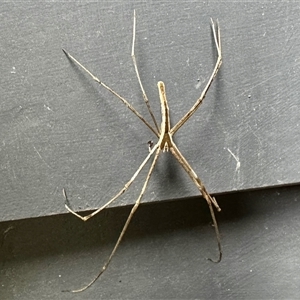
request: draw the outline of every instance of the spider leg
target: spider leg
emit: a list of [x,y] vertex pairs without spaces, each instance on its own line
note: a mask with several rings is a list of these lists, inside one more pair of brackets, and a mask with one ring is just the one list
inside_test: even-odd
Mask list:
[[118,239],[110,255],[98,274],[91,282],[82,288],[77,290],[72,290],[71,292],[75,293],[84,291],[85,290],[93,284],[104,272],[107,268],[113,257],[131,221],[140,203],[145,191],[152,173],[153,171],[159,156],[161,149],[157,147],[156,151],[155,156],[152,163],[141,191],[141,192],[132,209],[127,219]]
[[218,247],[219,252],[219,256],[217,260],[213,260],[209,258],[208,259],[213,262],[217,263],[221,261],[222,257],[222,252],[220,236],[219,230],[214,211],[212,205],[214,205],[217,210],[221,212],[221,210],[215,198],[210,195],[202,182],[194,171],[185,158],[181,153],[173,141],[172,147],[169,148],[171,152],[191,178],[201,193],[203,197],[206,201],[209,207],[211,216],[212,218],[216,236]]
[[99,79],[94,75],[84,66],[76,59],[69,53],[64,49],[62,49],[66,56],[78,65],[87,73],[91,76],[93,80],[97,82],[98,84],[102,86],[111,93],[115,96],[120,100],[122,101],[122,103],[126,105],[126,107],[130,109],[146,126],[158,137],[158,133],[156,131],[142,116],[127,100],[120,95]]
[[135,47],[136,29],[136,14],[134,9],[133,26],[133,31],[132,50],[131,55],[133,62],[134,67],[139,84],[142,92],[144,101],[150,114],[153,121],[156,129],[159,134],[160,130],[156,120],[150,106],[148,98],[145,91],[142,83],[140,77],[137,65],[135,54]]
[[90,214],[85,216],[82,216],[74,211],[71,207],[68,199],[67,194],[65,189],[63,189],[63,194],[65,198],[65,206],[68,211],[77,217],[84,221],[86,221],[96,215],[114,201],[125,192],[126,192],[135,179],[146,164],[152,155],[159,146],[158,142],[152,149],[134,174],[131,178],[117,194],[110,200],[101,207]]
[[[215,25],[212,19],[211,20],[212,24],[212,28],[214,39],[218,54],[218,57],[216,62],[212,73],[205,87],[200,96],[192,107],[178,122],[171,130],[171,134],[174,134],[196,111],[202,103],[214,79],[217,74],[222,63],[221,43],[220,34],[220,29],[218,23],[218,21],[216,26]],[[217,25],[217,35],[216,32],[216,27]]]

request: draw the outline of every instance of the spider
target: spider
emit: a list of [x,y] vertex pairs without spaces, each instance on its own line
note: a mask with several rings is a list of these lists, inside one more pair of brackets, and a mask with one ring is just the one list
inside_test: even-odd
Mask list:
[[163,82],[159,81],[157,85],[158,89],[161,107],[161,126],[159,126],[151,110],[148,98],[142,84],[139,73],[135,56],[136,19],[136,14],[134,9],[133,24],[133,31],[132,50],[131,54],[136,74],[143,96],[144,101],[147,107],[154,124],[153,126],[144,119],[141,115],[129,102],[103,82],[101,81],[69,53],[66,50],[62,49],[68,58],[77,64],[87,73],[91,76],[93,80],[110,92],[120,100],[157,136],[158,140],[155,144],[153,141],[148,142],[149,149],[149,153],[131,178],[117,194],[104,205],[88,215],[82,216],[74,211],[71,207],[65,189],[63,189],[63,193],[65,200],[65,207],[71,213],[82,220],[86,221],[96,215],[123,194],[130,186],[153,155],[154,157],[141,191],[128,217],[116,243],[111,253],[96,277],[83,287],[79,289],[70,291],[75,293],[84,291],[89,287],[104,273],[112,259],[141,201],[159,156],[163,152],[171,152],[195,184],[206,201],[209,207],[215,231],[219,253],[218,260],[208,259],[214,262],[220,262],[222,257],[222,252],[220,239],[220,235],[213,207],[214,206],[217,211],[221,210],[215,198],[209,194],[204,185],[190,165],[181,153],[173,140],[173,136],[183,124],[190,119],[202,103],[222,63],[220,31],[219,25],[217,20],[216,26],[211,18],[211,23],[214,40],[218,56],[212,73],[205,87],[200,96],[190,110],[171,128],[170,118],[165,86]]

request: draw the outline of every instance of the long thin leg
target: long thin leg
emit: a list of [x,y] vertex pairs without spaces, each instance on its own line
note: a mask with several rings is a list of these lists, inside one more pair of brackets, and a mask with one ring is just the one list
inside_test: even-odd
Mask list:
[[174,142],[171,148],[170,146],[170,151],[175,157],[188,174],[198,188],[205,200],[206,200],[209,207],[214,226],[216,235],[219,253],[219,257],[216,261],[209,258],[209,260],[217,263],[221,261],[222,257],[222,251],[221,244],[220,235],[217,222],[216,219],[212,205],[213,204],[219,212],[221,210],[214,197],[210,196],[204,185],[192,168],[176,146]]
[[131,221],[140,203],[145,191],[152,173],[155,166],[161,150],[162,149],[158,148],[155,155],[154,159],[148,173],[140,194],[131,211],[127,219],[118,239],[110,255],[97,276],[87,285],[80,289],[76,290],[72,290],[71,292],[75,293],[84,291],[85,290],[93,284],[104,272],[107,268],[113,257]]
[[140,87],[142,91],[144,101],[145,101],[147,107],[153,121],[156,129],[159,134],[160,130],[152,111],[150,107],[149,101],[145,91],[142,84],[139,73],[136,60],[135,53],[135,47],[136,29],[136,13],[134,9],[133,28],[133,33],[132,50],[131,54],[135,70]]
[[222,63],[221,45],[220,32],[220,28],[218,22],[217,23],[217,35],[216,32],[215,25],[212,19],[211,18],[212,27],[214,38],[215,44],[217,49],[218,55],[217,61],[210,77],[207,84],[204,89],[199,98],[192,107],[182,118],[171,130],[171,134],[173,134],[191,117],[199,107],[203,101],[206,95],[209,88],[218,72],[219,69]]
[[114,197],[101,207],[90,214],[86,216],[82,216],[74,211],[71,207],[66,193],[65,189],[63,189],[63,194],[65,198],[65,206],[68,211],[77,217],[84,221],[86,221],[96,215],[114,201],[127,190],[138,175],[150,158],[155,151],[159,146],[158,142],[152,149],[150,152],[139,167],[138,169],[131,178],[124,186]]
[[76,63],[78,65],[86,72],[92,77],[92,79],[102,86],[114,95],[119,99],[136,115],[157,137],[159,137],[158,133],[142,116],[127,100],[117,93],[111,89],[111,88],[101,81],[95,76],[85,67],[77,60],[70,54],[66,51],[67,50],[62,49],[66,56]]

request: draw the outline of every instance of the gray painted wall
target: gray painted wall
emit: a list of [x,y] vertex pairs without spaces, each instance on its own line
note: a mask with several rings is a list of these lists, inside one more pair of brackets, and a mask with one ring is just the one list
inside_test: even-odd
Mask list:
[[[204,102],[197,113],[175,134],[175,142],[212,194],[280,185],[299,183],[300,163],[298,149],[300,144],[298,95],[300,91],[299,72],[300,25],[297,21],[300,7],[298,3],[227,3],[190,1],[177,3],[163,2],[158,5],[153,2],[102,2],[96,3],[3,3],[0,31],[1,35],[1,92],[0,121],[1,161],[0,178],[1,220],[9,220],[65,213],[61,188],[66,187],[74,207],[83,210],[99,207],[116,194],[130,178],[148,153],[147,142],[157,138],[125,106],[89,78],[66,58],[60,48],[65,48],[83,63],[102,80],[126,98],[150,121],[135,75],[130,55],[131,49],[133,9],[137,12],[137,38],[136,53],[142,80],[157,119],[160,123],[160,107],[156,83],[160,80],[165,81],[173,125],[177,122],[196,100],[211,73],[216,57],[210,26],[210,17],[219,18],[223,49],[223,65]],[[144,202],[195,196],[200,194],[172,156],[166,154],[160,160],[144,198]],[[126,194],[113,205],[133,204],[138,195],[146,175],[146,169]],[[235,157],[240,161],[238,170]]]
[[208,261],[207,257],[216,258],[217,252],[214,231],[210,224],[210,218],[206,203],[197,199],[181,200],[143,205],[137,212],[122,243],[111,264],[103,275],[92,287],[80,294],[63,293],[62,290],[80,288],[89,282],[99,271],[112,248],[128,215],[130,207],[121,207],[109,209],[88,222],[84,223],[69,214],[0,223],[0,231],[3,235],[0,239],[0,258],[1,262],[0,275],[0,299],[174,299],[297,299],[300,293],[299,280],[300,253],[299,222],[300,186],[230,194],[219,196],[219,202],[223,210],[217,215],[222,235],[223,259],[218,265]]

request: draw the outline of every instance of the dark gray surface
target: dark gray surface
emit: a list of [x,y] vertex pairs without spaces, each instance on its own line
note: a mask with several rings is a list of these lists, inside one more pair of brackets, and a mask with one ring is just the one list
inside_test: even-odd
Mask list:
[[164,299],[298,299],[300,291],[299,282],[300,254],[299,224],[300,186],[289,187],[239,193],[234,193],[218,197],[223,210],[218,216],[221,231],[224,256],[220,264],[208,262],[205,257],[216,257],[216,246],[214,232],[210,224],[210,214],[203,199],[190,199],[141,205],[114,259],[104,275],[86,292],[76,295],[60,292],[65,289],[79,288],[90,280],[97,273],[112,247],[129,212],[130,207],[109,208],[105,213],[86,223],[81,222],[67,213],[63,215],[6,222],[0,224],[1,241],[0,254],[1,263],[0,274],[0,299]]
[[[125,97],[149,120],[135,76],[130,55],[131,46],[133,8],[137,13],[137,41],[136,52],[142,79],[156,115],[159,120],[159,103],[156,85],[158,80],[163,80],[166,85],[173,125],[189,109],[199,95],[211,71],[216,58],[210,27],[210,17],[219,19],[222,37],[224,62],[204,104],[188,123],[174,136],[178,146],[212,193],[295,183],[300,182],[299,135],[299,60],[300,40],[299,3],[227,3],[190,1],[179,3],[168,2],[156,3],[134,1],[112,2],[101,1],[97,3],[7,3],[1,5],[0,32],[1,38],[0,95],[1,157],[0,182],[1,220],[8,220],[50,215],[64,212],[62,188],[66,186],[75,208],[86,210],[100,206],[113,196],[133,174],[148,152],[146,143],[155,137],[135,116],[104,90],[100,88],[67,60],[61,50],[63,46],[108,84]],[[160,160],[144,198],[145,202],[194,196],[199,193],[173,158],[165,155]],[[137,197],[146,173],[144,171],[131,188],[115,205],[132,204]],[[240,159],[239,169],[232,153]]]

